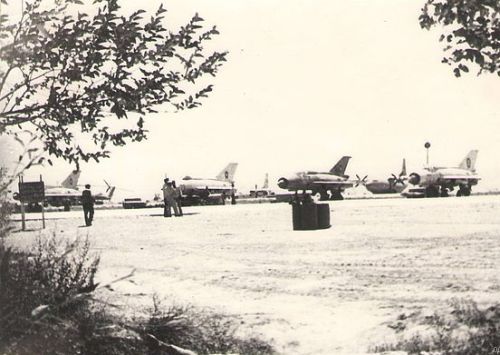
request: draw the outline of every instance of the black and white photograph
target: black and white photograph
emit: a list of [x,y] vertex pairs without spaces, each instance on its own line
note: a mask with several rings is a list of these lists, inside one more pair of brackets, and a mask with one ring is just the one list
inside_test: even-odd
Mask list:
[[0,0],[0,355],[191,355],[500,354],[500,99],[500,1],[489,0]]

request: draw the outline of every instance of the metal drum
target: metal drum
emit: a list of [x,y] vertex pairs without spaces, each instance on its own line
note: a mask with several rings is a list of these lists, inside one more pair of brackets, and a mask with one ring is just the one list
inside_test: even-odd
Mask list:
[[328,204],[324,203],[322,204],[317,204],[318,227],[318,229],[325,229],[330,228],[330,209]]

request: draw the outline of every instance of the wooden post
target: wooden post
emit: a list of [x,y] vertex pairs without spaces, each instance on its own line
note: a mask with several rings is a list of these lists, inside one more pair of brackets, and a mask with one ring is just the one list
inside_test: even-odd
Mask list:
[[25,209],[24,202],[21,201],[21,206],[22,222],[22,231],[25,231],[26,229],[25,213]]
[[[44,208],[44,202],[42,199],[41,203],[42,215],[42,228],[45,229],[46,227],[45,219]],[[43,182],[42,176],[40,173],[40,182]]]
[[[21,197],[20,199],[21,205],[22,224],[22,231],[25,231],[26,229],[26,225],[25,210],[25,206],[23,201]],[[21,174],[19,177],[19,186],[22,182],[23,184],[23,177]]]
[[45,217],[44,212],[44,206],[43,201],[41,205],[42,211],[42,226],[44,230],[46,227]]

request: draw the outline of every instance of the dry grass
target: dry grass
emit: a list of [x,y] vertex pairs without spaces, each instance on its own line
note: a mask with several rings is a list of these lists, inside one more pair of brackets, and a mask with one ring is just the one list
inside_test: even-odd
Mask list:
[[[380,345],[373,348],[373,352],[396,351],[405,351],[409,354],[420,354],[424,353],[468,355],[485,354],[491,354],[500,346],[500,304],[496,304],[486,307],[480,307],[472,299],[453,299],[447,312],[436,312],[429,316],[414,315],[405,322],[398,321],[396,325],[390,325],[400,334],[400,340],[395,343]],[[412,325],[418,326],[420,331],[412,332]]]
[[[263,341],[255,338],[246,339],[242,339],[236,336],[237,326],[234,321],[230,320],[227,316],[211,313],[201,311],[191,307],[177,306],[162,307],[156,298],[153,301],[154,305],[149,319],[145,326],[146,333],[152,335],[163,343],[172,344],[194,351],[200,354],[223,353],[234,353],[252,355],[271,354],[276,353],[271,346]],[[153,340],[150,349],[154,351],[159,347]]]

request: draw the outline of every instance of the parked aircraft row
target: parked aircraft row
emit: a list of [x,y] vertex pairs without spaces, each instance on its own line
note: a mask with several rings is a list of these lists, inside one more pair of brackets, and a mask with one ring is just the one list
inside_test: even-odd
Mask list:
[[477,174],[475,168],[478,152],[477,150],[471,150],[457,167],[446,167],[426,166],[407,175],[405,159],[399,176],[393,174],[385,181],[375,180],[367,181],[367,175],[361,179],[357,174],[357,180],[349,180],[349,176],[344,174],[351,156],[343,156],[329,172],[319,172],[311,171],[299,172],[291,176],[278,178],[278,186],[283,189],[294,192],[301,191],[309,191],[313,194],[319,195],[320,200],[339,200],[343,199],[342,193],[348,188],[364,185],[367,190],[375,194],[390,193],[400,193],[406,197],[445,197],[457,187],[457,196],[469,196],[473,185],[477,185],[480,178]]
[[[385,180],[368,180],[368,176],[361,177],[356,174],[356,181],[345,174],[351,156],[343,156],[328,172],[306,171],[298,172],[290,176],[280,177],[277,182],[279,188],[292,192],[308,192],[318,196],[320,200],[341,200],[346,189],[363,185],[369,191],[374,194],[398,193],[406,197],[444,197],[458,187],[456,196],[469,196],[472,188],[481,178],[476,174],[475,166],[478,154],[478,150],[471,150],[457,167],[427,166],[407,174],[406,162],[403,158],[401,171],[398,175],[392,174]],[[196,178],[186,175],[178,184],[182,193],[183,203],[187,205],[223,202],[227,198],[235,195],[236,191],[234,179],[238,163],[230,163],[214,178]],[[78,184],[81,171],[75,170],[58,186],[46,186],[45,195],[47,203],[53,206],[80,205],[81,191]],[[266,175],[263,186],[250,191],[250,197],[269,197],[276,194],[269,187],[268,175]],[[97,204],[111,200],[116,189],[105,181],[107,187],[105,193],[96,193],[94,196]]]

